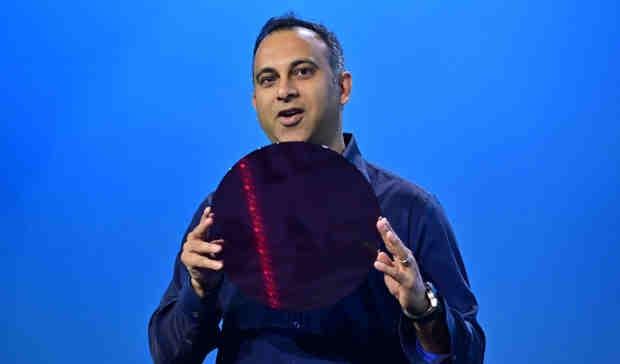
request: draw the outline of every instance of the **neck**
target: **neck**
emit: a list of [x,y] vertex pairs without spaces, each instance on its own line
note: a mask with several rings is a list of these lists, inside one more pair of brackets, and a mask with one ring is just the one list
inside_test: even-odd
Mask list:
[[338,133],[334,140],[328,144],[327,145],[330,149],[342,155],[344,151],[346,146],[345,147],[344,137],[342,133]]

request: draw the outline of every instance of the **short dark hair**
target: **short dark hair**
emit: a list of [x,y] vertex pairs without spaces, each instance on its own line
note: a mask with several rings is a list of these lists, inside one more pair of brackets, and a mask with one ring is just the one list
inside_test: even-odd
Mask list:
[[295,27],[302,27],[313,31],[318,34],[328,47],[329,53],[329,60],[330,66],[334,75],[334,82],[337,82],[341,73],[345,71],[343,51],[341,45],[336,36],[323,25],[318,23],[306,21],[297,18],[293,12],[289,12],[279,17],[273,17],[268,20],[262,28],[255,42],[253,53],[251,78],[254,83],[254,63],[257,50],[260,44],[268,35],[277,30],[288,29]]

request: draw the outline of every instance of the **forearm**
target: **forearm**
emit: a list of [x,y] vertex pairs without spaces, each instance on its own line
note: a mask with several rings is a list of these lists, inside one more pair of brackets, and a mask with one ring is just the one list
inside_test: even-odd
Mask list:
[[[218,346],[220,331],[218,326],[221,314],[217,307],[217,292],[208,295],[203,292],[197,292],[193,289],[188,271],[180,259],[181,251],[175,260],[173,277],[159,306],[153,314],[150,320],[148,330],[150,350],[155,364],[174,363],[201,363],[209,352]],[[193,230],[199,223],[204,210],[211,202],[213,194],[210,194],[200,205],[196,211],[181,241],[181,246],[185,243],[189,232]]]
[[200,299],[191,287],[186,287],[181,290],[179,299],[162,306],[154,313],[149,324],[149,336],[151,353],[155,364],[182,363],[201,363],[209,352],[218,346],[220,331],[218,325],[220,317],[216,309],[215,296]]
[[437,319],[435,320],[420,324],[412,321],[411,322],[415,330],[416,336],[423,349],[427,352],[437,354],[446,354],[450,352],[450,334],[447,326],[444,320]]
[[425,361],[422,354],[416,347],[416,340],[421,349],[441,360],[436,362],[444,362],[464,364],[482,364],[485,347],[485,335],[477,323],[474,316],[469,313],[463,315],[457,311],[450,308],[446,305],[444,317],[419,326],[402,314],[399,331],[403,349],[412,363],[426,363],[431,361]]
[[[485,338],[484,333],[476,321],[474,311],[466,312],[462,313],[450,307],[447,303],[445,299],[442,299],[444,310],[442,317],[423,325],[418,325],[409,321],[404,323],[403,328],[409,327],[403,331],[405,336],[417,340],[423,350],[428,353],[432,353],[443,358],[443,360],[451,359],[450,363],[471,364],[482,364],[485,347]],[[407,332],[412,333],[407,336]]]
[[446,324],[450,333],[451,353],[454,363],[481,364],[483,361],[486,341],[485,336],[475,317],[476,308],[468,312],[461,312],[453,308],[446,306]]
[[442,304],[443,311],[442,316],[438,323],[417,329],[410,321],[404,322],[401,327],[410,329],[410,336],[405,336],[410,340],[403,340],[403,347],[411,354],[412,362],[423,363],[411,347],[415,347],[416,340],[424,351],[431,353],[449,353],[441,355],[446,362],[465,364],[477,364],[483,362],[485,347],[485,334],[477,321],[478,303],[469,285],[465,268],[454,234],[440,204],[436,200],[427,206],[427,213],[422,224],[416,229],[411,229],[410,242],[418,242],[411,250],[417,252],[417,261],[421,262],[421,271],[425,272],[425,280],[431,281],[437,289],[437,295]]

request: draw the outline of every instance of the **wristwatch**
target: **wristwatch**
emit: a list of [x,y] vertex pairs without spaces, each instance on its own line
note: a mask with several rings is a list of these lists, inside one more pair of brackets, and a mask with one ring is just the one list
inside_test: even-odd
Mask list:
[[420,323],[424,323],[438,318],[443,311],[442,307],[441,302],[436,296],[434,286],[429,282],[425,283],[426,288],[425,293],[428,300],[430,304],[427,310],[419,314],[413,314],[409,313],[406,309],[403,309],[403,314],[415,322]]

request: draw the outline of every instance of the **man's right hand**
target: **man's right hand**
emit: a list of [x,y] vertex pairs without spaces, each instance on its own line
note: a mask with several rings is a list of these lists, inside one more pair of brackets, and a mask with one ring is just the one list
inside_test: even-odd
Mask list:
[[186,267],[190,275],[192,285],[198,296],[203,297],[206,292],[216,287],[222,277],[223,260],[215,260],[215,254],[221,252],[222,248],[223,239],[214,240],[210,242],[203,241],[207,235],[209,228],[213,225],[215,214],[211,212],[211,207],[207,206],[203,212],[200,222],[187,236],[181,256],[181,261]]

